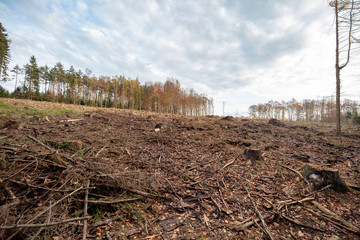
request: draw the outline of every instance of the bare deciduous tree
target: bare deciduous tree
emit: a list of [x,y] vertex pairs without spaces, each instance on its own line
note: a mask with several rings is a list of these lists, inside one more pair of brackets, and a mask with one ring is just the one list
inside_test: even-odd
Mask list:
[[356,34],[359,34],[359,25],[360,17],[359,19],[360,0],[334,0],[329,3],[330,6],[334,8],[335,13],[336,43],[336,61],[335,65],[336,83],[336,132],[337,136],[341,137],[341,128],[340,93],[341,85],[340,74],[342,69],[347,66],[350,60],[350,56],[352,47],[352,43],[359,42],[359,40]]

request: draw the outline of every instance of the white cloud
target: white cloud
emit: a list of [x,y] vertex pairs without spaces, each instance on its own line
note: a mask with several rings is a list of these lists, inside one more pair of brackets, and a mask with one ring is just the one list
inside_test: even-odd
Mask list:
[[[334,51],[332,21],[332,11],[325,1],[304,0],[300,2],[292,1],[281,1],[277,2],[256,0],[252,1],[138,1],[127,0],[123,1],[19,1],[0,3],[0,20],[9,31],[12,41],[13,65],[26,63],[31,55],[35,54],[40,64],[53,65],[60,60],[67,68],[71,65],[78,69],[90,68],[95,74],[116,75],[123,75],[134,78],[139,77],[140,81],[165,81],[167,77],[177,77],[185,88],[192,88],[214,98],[216,114],[222,114],[222,101],[226,101],[227,113],[246,112],[250,105],[270,100],[313,98],[324,95],[331,95],[334,91]],[[358,98],[359,87],[358,80],[359,70],[354,70],[360,63],[353,54],[354,59],[344,72],[343,90],[347,97]]]

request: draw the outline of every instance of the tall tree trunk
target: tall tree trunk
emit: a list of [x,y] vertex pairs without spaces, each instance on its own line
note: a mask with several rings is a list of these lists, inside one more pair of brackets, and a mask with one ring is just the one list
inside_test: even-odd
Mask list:
[[339,29],[338,10],[338,1],[336,0],[335,3],[335,7],[336,27],[336,62],[335,66],[336,72],[336,134],[339,138],[341,135],[341,124],[340,119],[341,121],[340,110],[340,69],[341,71],[339,64]]

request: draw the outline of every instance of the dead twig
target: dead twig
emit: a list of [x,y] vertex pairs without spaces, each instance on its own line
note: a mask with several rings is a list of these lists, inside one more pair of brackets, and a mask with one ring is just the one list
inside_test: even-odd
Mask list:
[[[32,238],[32,240],[36,239],[40,233],[44,230],[44,227],[41,227],[38,231]],[[51,208],[49,209],[49,213],[45,222],[46,223],[50,223],[50,221],[52,213]],[[51,205],[51,202],[50,203]]]
[[81,121],[84,119],[69,119],[65,120],[61,120],[58,122],[72,122]]
[[47,149],[53,152],[56,152],[56,150],[43,143],[35,138],[31,136],[27,136],[28,138],[34,141]]
[[302,223],[295,219],[293,219],[289,217],[283,215],[280,217],[282,217],[291,222],[299,226],[300,226],[314,230],[322,232],[325,232],[325,230],[321,229],[311,226],[306,225]]
[[88,218],[80,217],[78,218],[74,218],[63,220],[64,221],[53,222],[38,224],[21,224],[6,226],[0,226],[0,229],[8,229],[25,228],[34,228],[45,227],[49,227],[66,223],[71,222],[77,221],[81,221]]
[[24,167],[19,170],[13,174],[8,177],[4,179],[3,180],[4,183],[5,181],[11,179],[12,177],[17,175],[22,171],[34,163],[36,161],[32,161]]
[[279,164],[280,166],[285,168],[289,170],[294,172],[295,173],[299,176],[300,176],[300,178],[304,180],[304,182],[308,185],[310,185],[306,178],[299,172],[285,165],[281,164]]
[[69,197],[77,192],[82,189],[84,188],[82,187],[81,187],[77,189],[61,198],[61,199],[57,201],[53,204],[51,205],[47,208],[39,213],[34,217],[28,221],[27,220],[26,224],[22,224],[24,225],[27,225],[45,213],[45,212],[49,211],[49,209],[55,206],[61,202],[65,199]]
[[219,171],[221,171],[227,167],[232,164],[238,159],[240,155],[237,155],[233,160],[229,162],[219,169]]
[[[238,231],[243,231],[247,229],[249,227],[255,224],[255,222],[257,222],[262,221],[258,218],[254,220],[253,220],[250,218],[240,223],[230,224],[226,225],[227,228]],[[267,214],[263,216],[265,217],[263,218],[269,218],[273,216],[269,214]]]
[[[90,200],[86,201],[89,203],[98,204],[114,204],[118,203],[134,201],[142,199],[144,197],[139,197],[135,198],[127,199],[122,199],[110,201],[102,201]],[[84,201],[86,200],[78,199],[78,201]]]
[[314,205],[320,210],[332,218],[340,222],[348,228],[345,228],[355,233],[360,234],[360,229],[355,226],[329,210],[316,201],[312,201],[313,205]]
[[107,147],[105,146],[103,147],[99,150],[100,151],[96,153],[95,157],[99,157],[97,156]]
[[83,240],[86,240],[87,238],[87,232],[88,224],[87,226],[87,221],[86,217],[87,219],[88,202],[89,189],[90,183],[90,179],[88,179],[86,185],[87,188],[85,193],[84,208],[84,218],[85,218],[83,222]]
[[275,239],[272,234],[269,230],[267,225],[262,215],[259,211],[255,203],[252,198],[250,193],[246,187],[244,185],[243,188],[247,191],[248,195],[249,198],[252,203],[257,214],[263,226],[264,230],[264,231],[268,236],[271,240],[275,240]]

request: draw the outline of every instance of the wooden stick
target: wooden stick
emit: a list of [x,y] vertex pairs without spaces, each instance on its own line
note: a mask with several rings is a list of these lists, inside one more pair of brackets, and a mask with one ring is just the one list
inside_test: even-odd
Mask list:
[[[113,204],[125,202],[135,201],[144,198],[142,197],[138,197],[136,198],[126,199],[122,199],[110,201],[102,201],[90,200],[86,201],[89,203],[98,204]],[[85,201],[80,199],[79,199],[79,201]]]
[[87,217],[88,203],[89,187],[90,183],[90,179],[88,179],[86,185],[87,188],[85,193],[84,208],[84,218],[85,218],[83,222],[83,240],[86,240],[87,238],[87,227],[88,229],[87,221]]
[[[341,230],[345,229],[350,231],[353,232],[354,232],[354,230],[340,223],[335,221],[329,217],[330,216],[320,214],[309,208],[306,208],[308,211],[328,221],[339,227]],[[344,231],[343,231],[344,233],[346,232]],[[357,233],[356,231],[355,233]]]
[[60,120],[60,122],[72,122],[81,121],[84,119],[70,119],[66,120]]
[[39,213],[34,217],[28,221],[27,220],[26,224],[22,224],[24,225],[27,225],[42,215],[46,212],[50,210],[49,209],[55,206],[65,199],[69,197],[77,192],[82,189],[84,188],[82,187],[81,187],[77,189],[63,197],[59,200],[55,202],[55,203],[51,205],[47,208]]
[[27,136],[28,138],[34,141],[47,149],[53,152],[55,152],[57,151],[52,148],[46,145],[40,141],[35,138],[31,136]]
[[291,222],[295,223],[297,225],[307,228],[318,231],[323,232],[325,232],[325,230],[320,229],[310,226],[303,224],[297,220],[295,219],[293,219],[284,215],[282,215],[282,217]]
[[258,216],[261,221],[262,225],[263,225],[264,231],[269,237],[271,240],[275,240],[275,239],[272,234],[269,230],[267,225],[263,217],[262,216],[262,215],[257,208],[257,207],[252,198],[250,193],[246,187],[244,185],[243,188],[247,191],[249,198],[251,201]]
[[12,178],[12,177],[17,175],[22,171],[35,162],[36,161],[32,161],[24,167],[19,170],[15,173],[4,179],[3,181],[5,181]]
[[332,212],[326,208],[316,201],[312,201],[313,204],[320,210],[334,219],[340,222],[347,227],[348,227],[348,230],[350,230],[355,233],[360,234],[360,229],[353,225],[336,214]]
[[95,157],[99,157],[97,156],[107,147],[105,146],[102,148],[101,149],[95,156]]
[[289,170],[294,172],[295,173],[300,176],[300,178],[304,180],[306,184],[310,185],[309,184],[309,183],[305,177],[299,172],[285,165],[281,164],[278,164],[281,166]]
[[8,229],[25,228],[34,228],[45,227],[49,227],[53,226],[70,222],[76,221],[80,221],[88,218],[81,217],[79,218],[74,218],[68,219],[61,221],[57,222],[53,222],[40,224],[22,224],[6,226],[0,226],[0,229]]
[[[254,220],[253,220],[250,218],[244,221],[239,224],[231,224],[225,225],[229,228],[237,231],[243,231],[247,229],[249,227],[255,224],[255,222],[259,222],[261,220],[258,218]],[[263,217],[268,218],[272,216],[273,215],[268,214]],[[249,221],[250,220],[252,221]]]
[[237,156],[231,161],[226,164],[221,168],[218,170],[221,171],[227,167],[235,162],[235,160],[237,160],[239,156],[240,155]]
[[[32,240],[36,239],[44,229],[44,227],[41,227],[37,232],[31,239]],[[51,218],[52,213],[51,212],[51,207],[49,210],[49,213],[45,222],[45,223],[49,223]],[[51,205],[51,200],[50,203]]]

